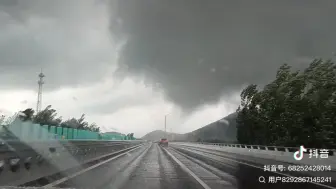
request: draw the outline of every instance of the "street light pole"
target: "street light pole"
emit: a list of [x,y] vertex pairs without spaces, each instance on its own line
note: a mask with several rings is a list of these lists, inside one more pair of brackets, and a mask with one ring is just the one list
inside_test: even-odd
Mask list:
[[166,132],[166,121],[167,115],[165,115],[165,119],[164,123],[165,129],[164,131]]

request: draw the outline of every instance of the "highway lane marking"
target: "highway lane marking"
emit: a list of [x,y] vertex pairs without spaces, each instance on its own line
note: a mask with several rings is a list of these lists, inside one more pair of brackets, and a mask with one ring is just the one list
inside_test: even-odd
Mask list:
[[[204,169],[208,170],[220,178],[226,183],[224,184],[230,184],[236,186],[237,186],[237,180],[234,176],[223,171],[204,162],[189,155],[179,151],[173,148],[172,148],[174,151],[182,156],[183,156],[191,161],[192,161],[201,167],[205,168]],[[231,182],[229,182],[225,180],[229,180]],[[224,178],[226,179],[223,179]]]
[[174,156],[170,153],[167,149],[163,148],[166,152],[180,167],[186,172],[190,175],[205,189],[212,189],[204,182],[196,175],[188,168]]
[[[120,188],[128,181],[130,177],[132,172],[137,168],[137,165],[139,165],[144,156],[148,153],[149,149],[151,148],[153,144],[151,143],[141,154],[126,167],[126,169],[119,173],[117,177],[115,178],[113,178],[112,183],[110,182],[108,183],[109,187],[107,188],[111,188],[116,189]],[[114,183],[113,181],[114,179]],[[104,188],[106,188],[105,186]]]
[[46,188],[54,187],[55,186],[65,182],[66,181],[71,179],[77,176],[93,169],[104,164],[109,162],[122,156],[143,146],[145,144],[141,144],[136,147],[132,147],[115,152],[112,154],[120,153],[118,152],[126,150],[128,149],[132,149],[106,160],[89,167],[75,173],[69,176],[64,177],[49,184],[44,186]]
[[[227,160],[242,164],[256,168],[263,170],[264,170],[263,167],[260,167],[246,163],[238,161],[225,157],[222,156],[215,153],[208,152],[205,150],[194,149],[196,148],[194,147],[189,147],[191,148],[198,151],[208,153],[219,156],[220,157]],[[308,182],[308,183],[315,184],[315,185],[324,187],[332,189],[336,189],[336,187],[326,185],[319,183],[312,182]],[[293,176],[283,173],[277,172],[271,172],[273,173],[288,177],[293,177]],[[190,151],[190,149],[188,150],[188,147],[184,148],[178,147],[179,148],[184,149]],[[211,158],[211,159],[215,160],[219,162],[218,160]],[[202,155],[201,153],[200,155]]]

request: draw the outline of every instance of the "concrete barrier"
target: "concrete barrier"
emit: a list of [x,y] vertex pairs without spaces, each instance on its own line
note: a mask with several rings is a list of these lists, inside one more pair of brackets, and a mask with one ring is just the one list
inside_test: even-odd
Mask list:
[[52,141],[49,140],[45,141],[31,141],[27,142],[19,141],[3,141],[0,145],[0,185],[3,186],[7,185],[16,186],[44,177],[75,167],[77,167],[110,153],[127,148],[143,143],[145,141],[110,141],[92,140],[90,141],[78,140],[60,141],[56,140]]

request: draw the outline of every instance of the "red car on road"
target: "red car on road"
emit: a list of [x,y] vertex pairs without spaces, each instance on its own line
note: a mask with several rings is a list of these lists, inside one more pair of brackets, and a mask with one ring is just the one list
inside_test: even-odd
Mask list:
[[159,145],[161,146],[163,146],[167,147],[168,145],[168,140],[164,138],[160,140]]

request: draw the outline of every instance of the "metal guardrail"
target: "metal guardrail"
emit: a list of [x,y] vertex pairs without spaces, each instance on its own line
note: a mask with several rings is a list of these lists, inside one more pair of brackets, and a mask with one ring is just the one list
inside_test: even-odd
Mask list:
[[13,140],[11,141],[2,141],[0,144],[0,186],[10,185],[15,186],[46,176],[51,175],[64,170],[84,164],[114,151],[119,150],[140,144],[144,142],[139,140],[127,141],[124,140],[120,141],[84,140],[74,140],[30,141],[28,142]]
[[[290,152],[294,152],[298,151],[300,147],[292,147],[274,146],[256,145],[237,144],[221,143],[216,143],[198,142],[190,142],[188,143],[200,144],[209,145],[222,146],[236,148],[240,148],[253,149],[271,151],[277,151]],[[328,155],[330,156],[334,156],[336,152],[336,149],[325,149],[328,150]],[[304,153],[309,153],[309,151],[310,149],[314,150],[315,148],[306,148],[307,150],[308,151]],[[323,149],[318,149],[319,151]]]

